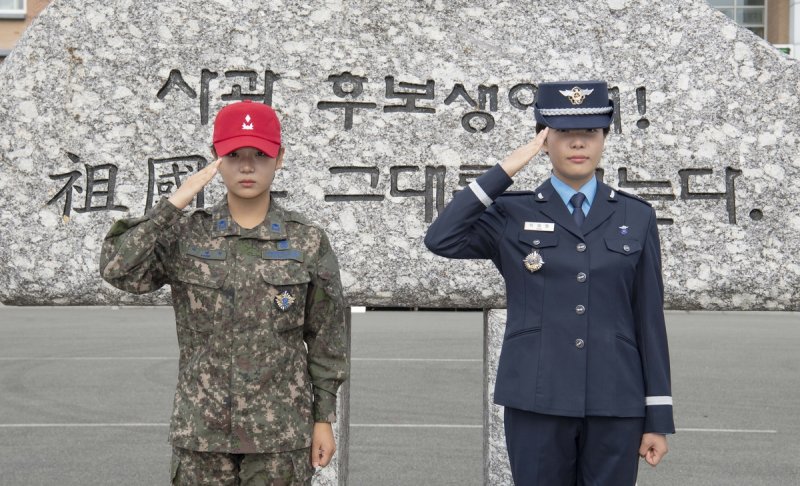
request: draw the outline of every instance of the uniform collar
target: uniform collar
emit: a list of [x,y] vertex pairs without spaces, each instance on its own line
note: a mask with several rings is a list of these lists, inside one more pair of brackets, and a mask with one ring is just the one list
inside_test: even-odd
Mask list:
[[578,190],[576,190],[561,180],[554,173],[550,178],[550,182],[563,201],[565,206],[569,203],[572,196],[578,192],[583,193],[590,208],[597,193],[598,184],[595,176],[593,177]]
[[594,203],[582,226],[583,234],[587,234],[598,227],[610,217],[617,210],[618,197],[615,191],[609,186],[601,182],[597,182],[597,190]]
[[549,178],[534,191],[533,200],[537,203],[535,207],[554,221],[576,236],[581,238],[599,226],[612,215],[615,210],[619,197],[613,189],[602,182],[596,181],[595,192],[595,201],[584,222],[580,229],[576,226],[573,217]]
[[236,235],[242,237],[263,240],[285,240],[287,237],[285,219],[285,210],[275,203],[274,198],[270,198],[270,206],[267,215],[262,223],[251,229],[244,229],[232,218],[227,201],[227,194],[221,202],[212,207],[211,211],[212,217],[212,227],[211,232],[213,237],[220,237]]

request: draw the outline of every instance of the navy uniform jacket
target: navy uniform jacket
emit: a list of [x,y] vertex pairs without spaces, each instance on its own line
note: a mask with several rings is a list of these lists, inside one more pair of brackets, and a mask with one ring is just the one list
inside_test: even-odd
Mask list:
[[[654,208],[642,200],[617,191],[598,181],[597,193],[582,228],[578,229],[567,207],[548,180],[533,192],[504,192],[513,182],[498,164],[457,194],[429,229],[424,242],[433,253],[450,258],[491,259],[504,277],[507,297],[507,321],[494,394],[496,404],[539,413],[575,417],[594,416],[645,417],[645,432],[674,433],[667,338],[663,310],[663,289],[659,239]],[[545,262],[540,271],[528,272],[522,260],[537,249]]]

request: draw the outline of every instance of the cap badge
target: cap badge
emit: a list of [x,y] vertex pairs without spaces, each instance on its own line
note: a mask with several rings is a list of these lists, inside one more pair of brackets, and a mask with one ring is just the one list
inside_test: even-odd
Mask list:
[[245,122],[242,126],[242,130],[254,130],[254,125],[251,121],[251,118],[249,114],[245,116]]
[[591,95],[594,89],[582,89],[576,86],[570,90],[558,90],[562,95],[568,98],[573,105],[578,105],[582,104],[587,96]]
[[541,269],[545,262],[538,251],[539,250],[534,250],[524,258],[523,262],[526,268],[529,272],[533,273]]
[[279,294],[275,298],[275,302],[277,306],[281,311],[285,311],[289,309],[294,303],[296,299],[287,291],[285,290]]

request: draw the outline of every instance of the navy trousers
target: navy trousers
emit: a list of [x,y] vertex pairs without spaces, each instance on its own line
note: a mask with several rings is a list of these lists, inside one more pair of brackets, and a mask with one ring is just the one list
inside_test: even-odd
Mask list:
[[639,457],[638,452],[644,428],[644,418],[592,417],[579,418],[540,414],[506,407],[504,413],[504,423],[508,453],[515,486],[635,486],[637,477]]

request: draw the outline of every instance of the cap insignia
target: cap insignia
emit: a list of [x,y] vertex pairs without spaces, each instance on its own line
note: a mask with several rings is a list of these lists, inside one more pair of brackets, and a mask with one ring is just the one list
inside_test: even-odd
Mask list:
[[573,105],[580,105],[584,102],[586,97],[590,95],[595,89],[582,89],[576,86],[570,90],[558,90],[562,95],[568,98]]
[[251,118],[249,114],[245,116],[245,122],[242,126],[242,130],[254,130],[254,125],[251,121]]

